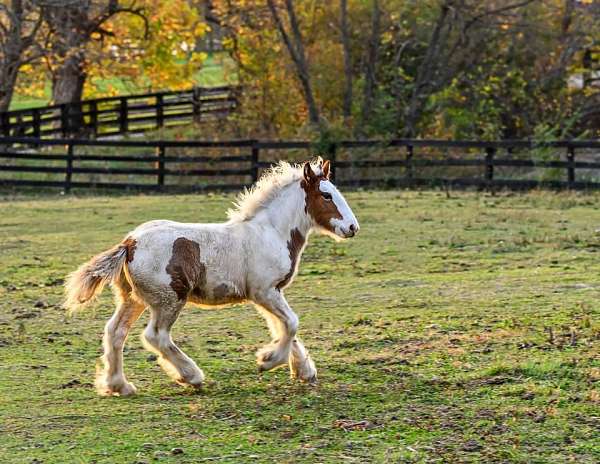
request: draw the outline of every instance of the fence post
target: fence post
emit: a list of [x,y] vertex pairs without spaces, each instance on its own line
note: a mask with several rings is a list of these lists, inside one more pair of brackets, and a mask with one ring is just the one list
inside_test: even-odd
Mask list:
[[163,94],[158,94],[160,95],[156,95],[156,120],[157,128],[162,128],[164,124],[163,102]]
[[67,146],[67,159],[65,175],[64,189],[65,193],[69,193],[71,189],[71,185],[73,165],[74,146],[71,142]]
[[90,124],[94,138],[96,138],[98,133],[98,107],[96,99],[89,102],[90,122]]
[[120,100],[119,117],[120,129],[120,133],[124,133],[128,132],[128,106],[126,97],[122,97]]
[[336,161],[337,147],[337,143],[334,142],[329,145],[328,149],[328,153],[330,164],[330,178],[332,182],[334,182],[336,177]]
[[251,154],[251,172],[252,182],[255,183],[258,181],[259,169],[259,155],[260,157],[259,149],[257,145],[257,140],[252,141]]
[[193,117],[195,123],[201,122],[201,97],[202,89],[199,87],[194,87],[192,93],[192,97]]
[[62,137],[66,139],[70,131],[69,124],[69,106],[66,104],[61,104],[60,107],[60,113],[61,129]]
[[40,113],[38,108],[34,108],[32,111],[33,136],[34,137],[36,138],[40,138],[41,134],[41,130],[40,126],[41,124],[40,117]]
[[413,166],[412,161],[414,153],[414,149],[413,145],[407,145],[407,150],[406,157],[405,161],[406,177],[410,185],[411,184],[412,186],[413,176]]
[[567,155],[568,167],[567,165],[568,188],[573,190],[575,182],[575,167],[574,163],[575,159],[575,154],[574,147],[570,146],[568,148]]
[[71,105],[70,117],[71,119],[70,123],[70,127],[72,131],[76,137],[81,135],[82,129],[84,128],[83,107],[83,103],[80,101]]
[[485,168],[485,179],[487,183],[492,183],[494,176],[494,170],[493,159],[496,152],[496,148],[492,147],[486,147]]
[[8,112],[2,112],[1,115],[2,135],[5,137],[10,137],[10,117]]
[[156,147],[156,153],[158,157],[157,167],[158,169],[157,183],[159,190],[163,190],[162,189],[164,185],[165,167],[165,152],[166,150],[164,145],[161,144]]

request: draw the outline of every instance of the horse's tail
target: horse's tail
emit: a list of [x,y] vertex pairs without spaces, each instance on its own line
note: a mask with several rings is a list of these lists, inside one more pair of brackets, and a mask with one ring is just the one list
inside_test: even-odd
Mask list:
[[68,276],[65,285],[65,290],[66,298],[63,306],[70,311],[81,309],[94,300],[97,295],[102,291],[107,282],[113,282],[118,279],[124,269],[126,261],[131,261],[136,242],[132,239],[128,239],[112,248],[95,256],[90,260],[82,265]]

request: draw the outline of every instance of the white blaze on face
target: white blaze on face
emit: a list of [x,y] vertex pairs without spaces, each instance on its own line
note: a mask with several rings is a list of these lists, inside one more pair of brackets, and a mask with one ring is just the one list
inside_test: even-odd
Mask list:
[[354,236],[359,230],[359,224],[357,220],[345,199],[336,187],[329,180],[322,180],[319,185],[320,192],[328,192],[331,196],[331,201],[333,201],[342,218],[331,218],[331,224],[337,235],[343,238],[348,238]]

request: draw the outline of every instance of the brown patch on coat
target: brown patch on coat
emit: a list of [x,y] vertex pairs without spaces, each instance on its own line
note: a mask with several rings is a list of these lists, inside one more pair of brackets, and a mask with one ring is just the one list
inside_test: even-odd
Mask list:
[[180,300],[185,300],[191,292],[200,298],[204,295],[206,282],[206,269],[204,264],[200,262],[200,248],[198,243],[180,236],[173,244],[172,256],[166,268],[166,272],[171,276],[171,281],[170,285],[177,295]]
[[333,233],[335,228],[331,225],[331,219],[341,219],[343,218],[333,200],[326,200],[322,195],[320,188],[320,183],[325,180],[328,180],[329,170],[329,162],[325,161],[323,165],[323,174],[318,175],[314,173],[309,163],[306,163],[304,169],[304,177],[301,182],[301,186],[305,192],[305,212],[311,216],[317,225]]
[[275,287],[280,290],[288,285],[292,278],[296,269],[298,258],[303,247],[305,243],[305,238],[300,231],[295,227],[290,234],[290,240],[287,241],[287,246],[289,253],[291,264],[289,272],[285,275],[284,279],[279,282]]
[[137,246],[137,242],[134,238],[128,237],[122,242],[121,246],[125,248],[126,252],[126,262],[129,263],[133,261],[135,252]]

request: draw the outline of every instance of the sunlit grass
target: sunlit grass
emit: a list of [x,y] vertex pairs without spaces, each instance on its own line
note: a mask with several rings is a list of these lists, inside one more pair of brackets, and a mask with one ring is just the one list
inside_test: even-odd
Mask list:
[[[95,308],[68,318],[60,307],[62,278],[80,263],[117,242],[138,223],[162,217],[182,221],[221,221],[233,197],[226,195],[70,197],[53,194],[43,197],[5,192],[0,207],[0,427],[0,462],[185,462],[548,462],[596,463],[600,460],[598,433],[600,398],[599,307],[600,281],[599,195],[570,193],[489,194],[393,191],[358,192],[346,195],[361,223],[361,234],[349,242],[337,243],[322,237],[312,237],[296,280],[285,296],[300,316],[300,332],[319,369],[320,383],[314,388],[293,383],[284,370],[258,375],[253,352],[268,340],[267,329],[251,307],[242,306],[215,311],[189,308],[174,329],[174,337],[208,374],[206,390],[198,394],[170,383],[137,339],[147,316],[135,327],[125,352],[126,373],[139,389],[137,398],[97,398],[92,385],[103,325],[114,309],[107,291]],[[184,454],[171,454],[172,448],[181,448]]]

